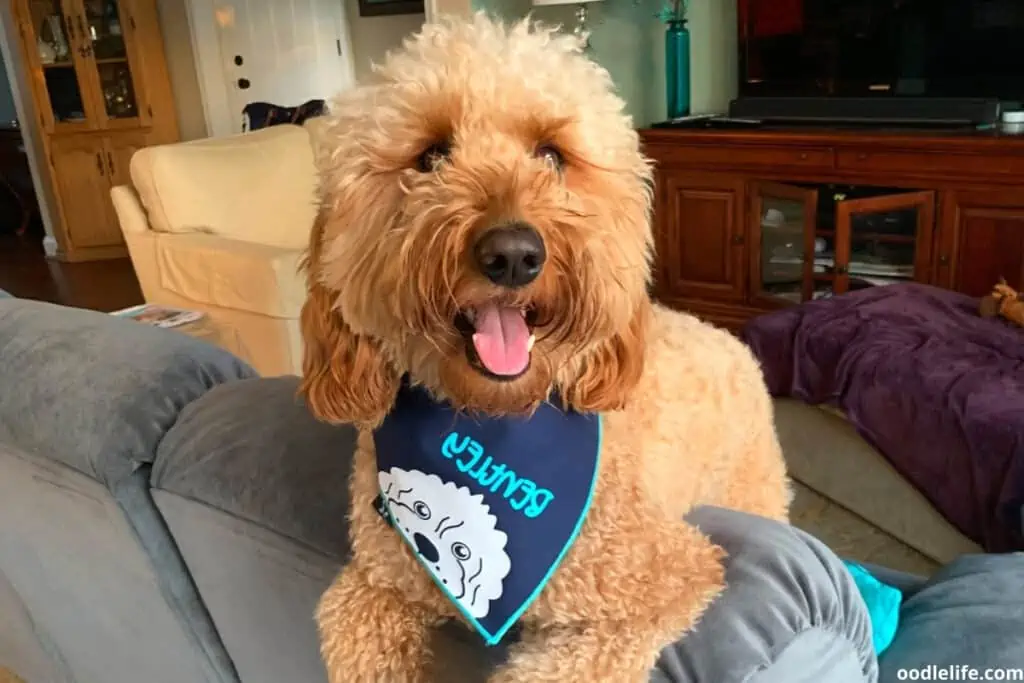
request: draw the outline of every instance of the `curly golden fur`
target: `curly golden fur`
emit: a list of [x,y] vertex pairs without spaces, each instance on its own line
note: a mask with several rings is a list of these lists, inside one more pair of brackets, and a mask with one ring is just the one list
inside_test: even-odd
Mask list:
[[[323,421],[359,423],[361,429],[351,487],[351,534],[354,556],[322,598],[316,615],[331,683],[404,683],[430,680],[429,628],[458,615],[400,539],[371,508],[378,489],[372,430],[389,411],[403,375],[457,406],[499,415],[531,411],[555,391],[576,411],[604,413],[604,450],[592,507],[580,536],[547,587],[524,615],[525,635],[491,683],[644,681],[661,648],[690,629],[723,585],[722,551],[680,519],[696,504],[717,504],[785,520],[789,494],[768,396],[755,360],[737,340],[688,316],[650,303],[652,171],[606,71],[583,56],[578,39],[525,20],[509,27],[479,15],[470,20],[447,19],[425,27],[377,69],[375,81],[338,97],[331,108],[321,159],[323,204],[306,259],[310,294],[301,316],[306,352],[301,390],[311,410]],[[499,381],[470,362],[467,339],[454,322],[462,312],[490,301],[527,310],[536,341],[524,372]],[[523,287],[501,287],[482,275],[471,254],[480,234],[511,222],[529,224],[543,240],[547,256],[539,275]]]

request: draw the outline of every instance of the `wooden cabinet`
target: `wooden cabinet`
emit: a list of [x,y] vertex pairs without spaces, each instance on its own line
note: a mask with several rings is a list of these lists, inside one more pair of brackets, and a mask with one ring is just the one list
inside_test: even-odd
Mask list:
[[51,149],[51,163],[65,223],[76,228],[67,235],[69,249],[79,253],[90,250],[94,253],[116,253],[124,243],[110,195],[111,187],[130,183],[128,165],[132,154],[147,143],[144,133],[134,132],[114,135],[77,135],[54,137]]
[[688,131],[663,129],[642,131],[646,153],[656,161],[656,298],[735,330],[753,315],[820,297],[840,295],[857,288],[913,281],[958,290],[973,296],[984,295],[1001,277],[1017,289],[1024,289],[1024,176],[1005,173],[1007,169],[1024,168],[1024,137],[1002,137],[989,133],[956,135],[843,133],[832,131]]
[[151,144],[149,135],[142,131],[126,133],[106,137],[104,145],[108,169],[108,178],[112,187],[119,185],[130,185],[131,181],[129,169],[130,160],[136,151]]
[[657,250],[666,257],[661,259],[661,282],[666,294],[680,298],[700,298],[724,301],[740,301],[745,297],[743,207],[744,191],[743,182],[727,175],[670,172],[660,176],[661,204],[667,209],[659,216],[664,223],[657,231]]
[[1024,188],[1015,192],[953,191],[946,193],[942,206],[943,220],[936,247],[938,254],[934,271],[934,282],[940,286],[964,292],[973,296],[982,296],[990,292],[994,282],[1004,279],[1017,289],[1024,289]]
[[154,0],[12,0],[24,61],[29,66],[33,97],[49,162],[49,180],[58,201],[55,230],[60,259],[81,260],[123,256],[126,252],[109,196],[110,186],[127,182],[127,167],[131,152],[146,144],[173,142],[179,137]]
[[61,198],[61,209],[64,215],[65,224],[74,226],[75,230],[67,235],[69,248],[77,250],[101,247],[117,246],[121,241],[116,221],[112,221],[112,208],[109,197],[110,185],[104,152],[103,139],[99,137],[77,136],[68,136],[55,139],[52,147],[51,160],[56,188]]

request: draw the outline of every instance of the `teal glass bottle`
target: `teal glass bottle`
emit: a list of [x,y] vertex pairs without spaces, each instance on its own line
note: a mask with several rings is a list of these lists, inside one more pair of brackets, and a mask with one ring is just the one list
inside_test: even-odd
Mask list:
[[685,20],[673,20],[668,23],[665,36],[666,62],[666,87],[668,119],[672,119],[690,114],[691,107],[690,64],[690,34]]

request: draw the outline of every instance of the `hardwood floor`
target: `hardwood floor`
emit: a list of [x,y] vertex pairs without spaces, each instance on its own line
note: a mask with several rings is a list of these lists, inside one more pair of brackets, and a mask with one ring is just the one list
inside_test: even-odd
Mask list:
[[19,298],[31,299],[108,312],[143,303],[143,296],[129,259],[74,263],[63,263],[45,258],[40,239],[35,236],[17,237],[13,235],[1,235],[0,240],[0,288]]

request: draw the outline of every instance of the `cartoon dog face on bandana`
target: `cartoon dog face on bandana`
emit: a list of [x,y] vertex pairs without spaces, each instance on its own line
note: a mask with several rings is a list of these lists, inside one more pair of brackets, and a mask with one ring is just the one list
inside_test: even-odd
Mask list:
[[379,473],[380,490],[395,524],[425,566],[469,615],[478,618],[486,617],[491,602],[502,595],[504,580],[512,566],[505,550],[507,535],[495,527],[496,520],[481,496],[472,494],[469,489],[416,470],[392,469]]

